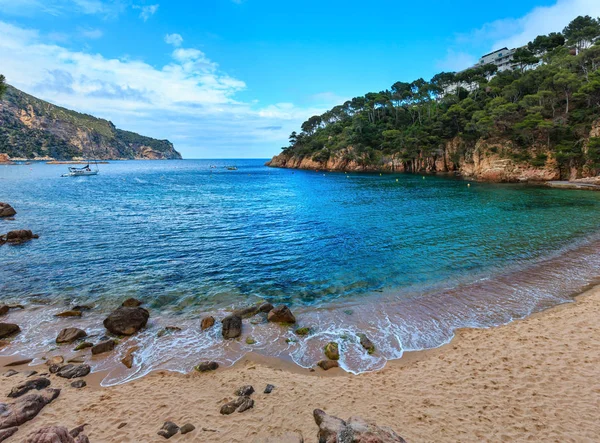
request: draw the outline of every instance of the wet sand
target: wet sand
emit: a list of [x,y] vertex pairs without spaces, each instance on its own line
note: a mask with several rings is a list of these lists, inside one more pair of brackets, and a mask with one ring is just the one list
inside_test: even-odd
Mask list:
[[[576,302],[559,306],[519,321],[495,328],[460,330],[450,344],[434,350],[408,354],[400,360],[391,362],[381,371],[353,376],[337,370],[311,372],[291,364],[250,355],[232,367],[211,373],[180,374],[157,372],[133,382],[109,388],[99,387],[102,374],[87,376],[88,388],[73,389],[68,381],[51,376],[52,386],[63,388],[60,396],[34,419],[23,426],[10,441],[20,441],[30,432],[44,425],[61,424],[71,428],[88,422],[87,433],[92,442],[164,442],[156,433],[167,419],[181,425],[190,422],[197,428],[187,436],[178,434],[169,441],[247,442],[292,431],[301,432],[306,442],[315,442],[317,429],[312,417],[313,408],[319,408],[345,419],[352,415],[359,415],[391,427],[410,442],[439,441],[473,442],[488,441],[597,441],[600,429],[600,290],[598,286],[579,296]],[[220,405],[234,398],[233,391],[246,383],[256,388],[254,409],[223,417],[219,412]],[[0,388],[6,393],[24,377],[19,374],[10,378],[0,377]],[[270,395],[262,393],[267,382],[276,386]]]

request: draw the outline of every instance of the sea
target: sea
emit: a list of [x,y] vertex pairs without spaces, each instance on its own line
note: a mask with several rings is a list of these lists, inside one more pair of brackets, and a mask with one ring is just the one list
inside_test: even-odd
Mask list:
[[[188,372],[199,362],[211,360],[228,367],[250,352],[290,361],[308,369],[324,358],[323,347],[332,340],[340,344],[340,366],[351,374],[377,370],[406,352],[435,348],[449,342],[458,328],[485,328],[507,323],[555,305],[572,301],[574,296],[600,281],[600,193],[520,184],[494,184],[469,181],[450,176],[309,171],[267,168],[261,160],[116,161],[100,165],[97,177],[61,177],[67,166],[41,163],[0,167],[0,200],[12,204],[18,212],[14,220],[0,220],[0,232],[28,228],[41,237],[19,246],[0,246],[0,296],[3,304],[22,304],[26,309],[13,309],[1,321],[18,323],[22,330],[0,354],[34,358],[33,365],[55,355],[80,356],[96,371],[105,371],[104,386],[133,380],[157,369]],[[89,350],[73,352],[74,345],[56,345],[55,338],[63,327],[80,327],[87,331],[89,341],[98,342],[107,334],[101,321],[130,296],[143,301],[151,316],[147,328],[130,338],[122,338],[114,352],[91,358]],[[265,301],[288,305],[298,320],[295,327],[270,323],[261,315],[244,320],[242,336],[236,340],[223,340],[219,320],[234,310]],[[58,318],[54,315],[75,305],[93,306],[79,318]],[[119,362],[130,348],[138,346],[132,368],[126,368]],[[200,320],[210,314],[218,320],[214,328],[201,331]],[[371,354],[361,346],[357,335],[363,333],[376,345]],[[311,328],[308,336],[294,334],[297,327]],[[177,326],[180,330],[158,333],[168,326]]]

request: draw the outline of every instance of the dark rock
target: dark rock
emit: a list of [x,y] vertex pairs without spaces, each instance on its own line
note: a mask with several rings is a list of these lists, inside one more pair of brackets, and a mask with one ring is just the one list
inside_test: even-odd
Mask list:
[[84,387],[88,385],[87,384],[86,381],[80,379],[71,383],[71,385],[74,389],[75,388],[79,389]]
[[71,308],[71,310],[76,311],[88,311],[94,308],[90,305],[76,305]]
[[301,336],[305,336],[309,334],[311,330],[309,327],[304,327],[296,329],[295,334]]
[[271,384],[267,384],[264,390],[265,395],[266,394],[270,394],[273,390],[275,387],[275,386]]
[[61,369],[61,365],[55,364],[49,366],[49,371],[51,374],[55,374],[56,373]]
[[168,421],[163,424],[163,425],[160,431],[158,431],[158,435],[160,435],[167,439],[171,438],[174,435],[179,431],[179,428],[175,423]]
[[56,339],[56,343],[71,343],[74,341],[87,336],[87,334],[84,330],[77,328],[66,328],[61,331]]
[[339,347],[337,343],[335,342],[330,342],[325,346],[324,351],[325,355],[331,360],[339,360],[340,355],[339,354]]
[[134,357],[133,355],[139,348],[139,346],[134,346],[127,350],[125,357],[120,361],[126,366],[126,367],[130,369],[133,365],[134,361]]
[[330,415],[319,409],[315,409],[313,415],[316,423],[319,427],[318,437],[320,442],[325,443],[406,443],[404,439],[398,435],[390,428],[377,426],[374,422],[370,422],[358,417],[351,417],[347,422]]
[[57,317],[80,317],[82,316],[82,312],[78,310],[69,310],[54,315]]
[[53,401],[60,393],[60,389],[47,388],[37,393],[31,393],[18,398],[14,403],[10,404],[0,403],[0,411],[3,411],[0,415],[0,429],[5,429],[15,426],[19,426],[35,417],[45,406]]
[[239,396],[239,397],[225,404],[221,407],[220,412],[223,415],[229,415],[238,410],[238,412],[242,412],[253,407],[254,401],[248,397],[243,396]]
[[250,385],[246,385],[237,389],[234,393],[235,395],[240,396],[249,396],[255,392],[254,388]]
[[129,298],[123,302],[121,306],[124,307],[138,307],[142,305],[143,303],[140,301],[134,298]]
[[356,335],[360,338],[360,343],[363,347],[363,348],[367,350],[369,354],[373,354],[375,351],[375,346],[373,342],[363,333],[359,333]]
[[3,374],[4,377],[10,377],[15,375],[19,373],[18,372],[14,370],[11,369]]
[[220,365],[216,362],[212,361],[210,362],[205,362],[201,363],[196,366],[195,365],[195,370],[202,372],[215,371],[219,366]]
[[117,343],[113,340],[107,340],[109,341],[102,342],[92,347],[91,350],[92,354],[95,355],[112,351],[115,347]]
[[31,363],[34,360],[32,359],[21,359],[23,360],[19,360],[6,364],[5,367],[10,367],[19,366]]
[[0,430],[0,442],[1,442],[7,439],[17,432],[19,428],[17,427],[11,427],[11,428]]
[[112,312],[104,321],[104,325],[109,332],[119,335],[132,335],[144,327],[145,327],[149,318],[149,313],[146,309],[139,307],[120,307]]
[[225,317],[222,321],[222,334],[225,339],[229,339],[236,338],[240,336],[242,331],[242,318],[236,315],[232,315]]
[[9,337],[20,332],[20,329],[18,325],[9,323],[0,323],[0,339]]
[[11,231],[4,235],[5,236],[0,236],[0,243],[7,243],[15,245],[19,244],[35,239],[39,238],[39,235],[33,234],[31,230],[14,230],[16,231]]
[[84,430],[85,426],[87,426],[87,424],[83,424],[69,431],[69,434],[73,437],[78,437]]
[[259,307],[257,306],[251,306],[237,310],[234,311],[233,314],[242,318],[247,318],[251,317],[255,315],[259,312]]
[[67,428],[62,426],[48,426],[38,430],[30,434],[25,441],[25,443],[89,443],[89,438],[83,433],[83,425],[74,429],[69,432]]
[[254,404],[254,400],[248,397],[240,397],[243,399],[240,405],[237,410],[238,413],[241,413],[249,409],[253,408]]
[[270,312],[274,307],[271,303],[266,302],[262,304],[258,307],[259,312],[266,313]]
[[283,323],[295,323],[296,320],[290,309],[286,305],[281,305],[274,308],[268,313],[268,321],[272,322]]
[[127,424],[127,422],[123,422],[119,424],[117,428],[118,429],[120,429],[126,426]]
[[89,342],[83,342],[79,344],[74,348],[74,351],[77,351],[92,347],[94,346],[93,343]]
[[0,218],[5,217],[12,217],[17,214],[17,213],[11,205],[7,203],[1,202],[0,203]]
[[34,370],[30,371],[27,371],[23,372],[23,375],[28,378],[29,377],[33,376],[38,374],[38,372]]
[[180,428],[181,435],[182,434],[186,434],[195,430],[195,426],[189,423],[186,424]]
[[0,307],[0,315],[6,315],[9,311],[10,310],[9,306],[5,305],[4,305]]
[[46,378],[36,378],[22,383],[12,388],[11,392],[8,395],[9,398],[17,398],[25,394],[31,390],[41,390],[50,386],[50,381]]
[[61,367],[59,371],[55,374],[60,377],[69,379],[83,377],[89,374],[91,369],[89,365],[84,364],[78,365],[68,364],[68,365]]
[[321,360],[316,364],[324,370],[328,370],[332,368],[339,367],[339,365],[338,361],[332,360]]
[[201,322],[201,329],[204,330],[205,330],[211,327],[215,324],[215,320],[214,317],[210,316],[203,318]]

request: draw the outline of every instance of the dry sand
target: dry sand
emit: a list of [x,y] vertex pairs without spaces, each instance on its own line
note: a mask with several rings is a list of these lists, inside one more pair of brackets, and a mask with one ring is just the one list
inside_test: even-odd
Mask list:
[[[319,408],[345,419],[352,415],[360,415],[393,428],[409,442],[549,441],[600,441],[600,287],[595,287],[577,299],[576,303],[564,305],[504,326],[483,330],[461,330],[450,344],[435,350],[409,355],[378,372],[354,376],[335,370],[325,373],[292,368],[280,362],[266,362],[250,357],[230,368],[211,373],[182,375],[167,373],[155,373],[140,380],[112,388],[102,388],[97,385],[98,375],[88,377],[89,386],[80,390],[70,387],[69,382],[52,376],[52,386],[64,388],[58,399],[27,424],[9,441],[22,441],[25,435],[46,424],[62,424],[71,428],[86,422],[90,442],[165,442],[156,433],[167,419],[182,425],[190,421],[197,429],[186,435],[176,434],[169,442],[251,442],[260,437],[276,435],[290,431],[299,431],[307,442],[316,442],[316,428],[312,416],[313,408]],[[220,405],[233,398],[232,392],[243,384],[252,384],[256,389],[254,409],[228,416],[219,415]],[[1,389],[5,392],[23,379],[21,374],[8,378],[0,377]],[[277,387],[270,395],[261,393],[268,382]]]

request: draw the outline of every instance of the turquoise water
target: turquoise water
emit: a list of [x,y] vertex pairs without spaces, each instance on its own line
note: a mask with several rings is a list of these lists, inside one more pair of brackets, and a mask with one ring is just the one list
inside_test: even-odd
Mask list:
[[[219,313],[263,299],[276,303],[286,303],[317,327],[315,336],[295,344],[269,345],[277,336],[270,326],[248,325],[253,334],[266,340],[250,349],[243,344],[223,345],[216,334],[200,346],[196,329],[182,340],[230,363],[249,350],[288,357],[307,367],[315,361],[321,341],[365,329],[376,339],[381,353],[367,361],[361,356],[342,363],[355,372],[380,367],[386,359],[398,357],[404,350],[436,346],[448,340],[455,327],[499,324],[566,299],[597,277],[594,251],[600,213],[600,193],[562,190],[519,185],[471,183],[441,176],[343,174],[265,168],[262,160],[117,162],[100,166],[101,173],[96,177],[60,178],[67,166],[38,164],[0,167],[0,201],[10,202],[19,211],[15,221],[0,221],[0,231],[27,227],[40,235],[40,239],[18,247],[3,246],[0,250],[0,292],[4,300],[24,303],[48,313],[72,304],[94,304],[100,317],[126,297],[146,299],[155,323],[151,323],[152,338],[162,323],[176,321],[192,328],[205,313]],[[134,374],[165,364],[155,357],[170,347],[153,341]],[[18,342],[30,352],[43,352],[44,340],[37,336],[43,328],[24,332]],[[49,316],[42,322],[51,334],[63,324]],[[192,352],[175,369],[185,370],[197,356]],[[93,313],[83,321],[93,329],[96,319]],[[233,162],[239,170],[230,172],[222,167]],[[564,257],[573,257],[569,270]],[[120,374],[112,381],[133,376]],[[517,285],[507,292],[506,285]]]

